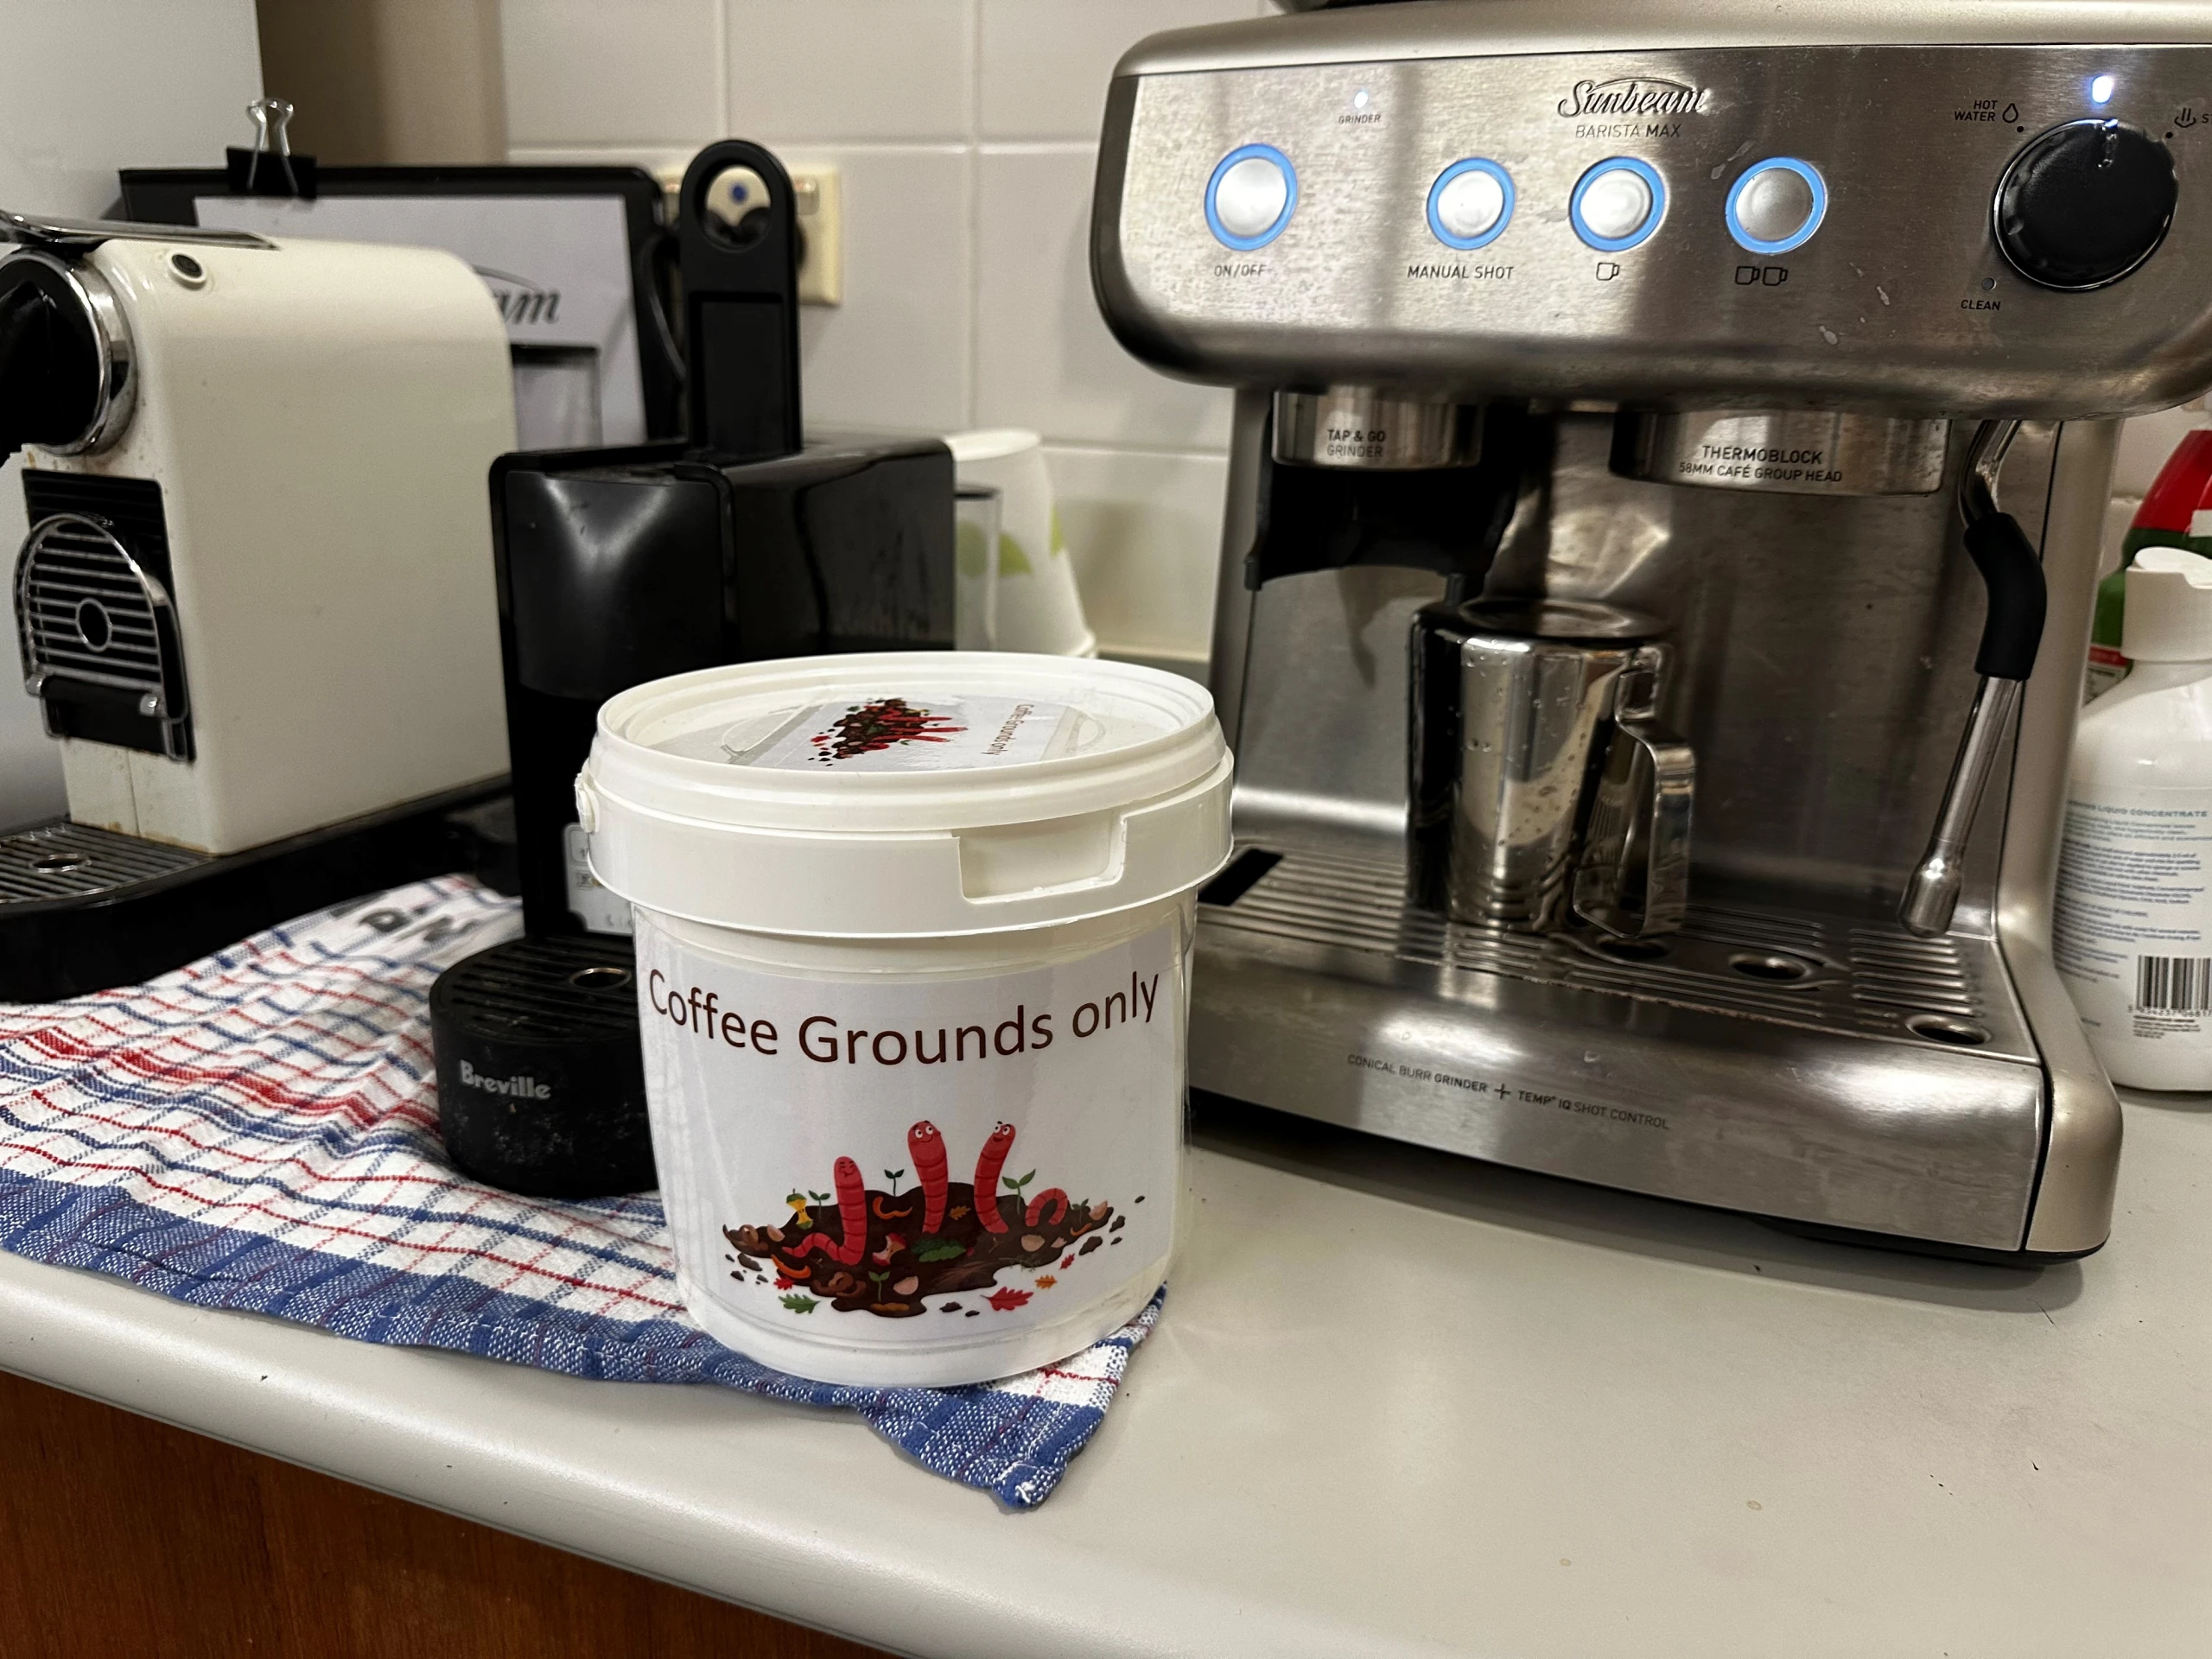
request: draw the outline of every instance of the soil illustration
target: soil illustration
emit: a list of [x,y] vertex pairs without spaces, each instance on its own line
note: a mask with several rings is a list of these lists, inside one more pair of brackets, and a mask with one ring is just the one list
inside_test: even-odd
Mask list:
[[967,729],[925,709],[913,707],[899,697],[887,697],[850,707],[827,730],[809,739],[817,748],[816,760],[826,765],[912,742],[941,743]]
[[796,1189],[786,1200],[794,1213],[779,1223],[722,1228],[741,1265],[738,1275],[772,1274],[784,1306],[795,1314],[811,1314],[823,1300],[837,1310],[906,1319],[928,1312],[925,1298],[974,1291],[974,1299],[938,1304],[941,1312],[971,1316],[1019,1308],[1058,1283],[1054,1272],[1034,1272],[1027,1288],[996,1285],[1004,1269],[1066,1268],[1099,1247],[1098,1233],[1119,1230],[1121,1223],[1108,1202],[1075,1202],[1056,1186],[1026,1196],[1036,1171],[1017,1177],[1003,1173],[1017,1131],[1001,1122],[984,1142],[970,1182],[950,1181],[944,1137],[927,1120],[914,1124],[906,1137],[914,1185],[902,1186],[908,1170],[886,1170],[887,1189],[868,1187],[855,1160],[841,1156],[833,1167],[833,1194]]

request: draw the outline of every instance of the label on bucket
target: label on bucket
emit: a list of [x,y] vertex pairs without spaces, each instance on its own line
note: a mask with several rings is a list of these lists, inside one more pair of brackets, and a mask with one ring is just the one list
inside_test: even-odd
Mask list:
[[638,940],[648,1086],[665,1200],[685,1277],[728,1311],[790,1340],[876,1348],[991,1338],[1076,1316],[1157,1267],[1172,1241],[1182,1124],[1183,959],[1176,920],[1077,960],[999,975],[894,983],[805,978],[742,967],[685,947],[639,912]]
[[968,769],[1036,762],[1045,759],[1072,711],[1067,705],[1036,700],[982,696],[932,699],[925,702],[887,695],[859,702],[842,702],[815,707],[751,753],[731,748],[732,758],[749,766],[786,770],[823,766],[846,772],[908,772]]

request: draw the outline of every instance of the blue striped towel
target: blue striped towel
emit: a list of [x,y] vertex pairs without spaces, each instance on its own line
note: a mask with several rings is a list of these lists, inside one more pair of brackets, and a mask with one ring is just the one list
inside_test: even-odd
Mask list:
[[451,1167],[438,1138],[426,1004],[430,982],[448,964],[518,931],[515,906],[463,878],[448,876],[302,918],[146,984],[46,1007],[0,1006],[0,1246],[37,1262],[99,1271],[189,1303],[276,1316],[362,1340],[449,1349],[596,1379],[720,1384],[779,1400],[854,1410],[926,1468],[1024,1509],[1042,1503],[1102,1421],[1130,1356],[1159,1317],[1160,1296],[1118,1332],[1058,1364],[983,1386],[872,1389],[811,1382],[771,1370],[719,1344],[689,1319],[677,1298],[671,1251],[657,1195],[569,1202],[519,1198],[477,1184]]

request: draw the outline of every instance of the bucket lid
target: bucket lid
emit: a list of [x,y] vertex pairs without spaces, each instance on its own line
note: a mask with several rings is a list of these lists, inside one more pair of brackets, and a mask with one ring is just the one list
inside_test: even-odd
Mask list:
[[1206,690],[1162,671],[1092,660],[1003,653],[903,652],[820,657],[721,667],[655,681],[616,696],[601,709],[592,753],[575,789],[594,876],[616,894],[658,912],[751,931],[832,938],[944,936],[1059,924],[1149,903],[1201,883],[1227,858],[1230,759]]
[[2141,549],[2126,573],[2121,652],[2131,660],[2145,662],[2212,662],[2212,560],[2188,550],[2164,546]]

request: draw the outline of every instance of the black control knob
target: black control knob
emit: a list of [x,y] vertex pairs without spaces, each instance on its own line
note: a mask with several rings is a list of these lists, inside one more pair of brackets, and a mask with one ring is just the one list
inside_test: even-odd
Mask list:
[[1996,238],[2005,257],[2023,276],[2044,286],[2067,290],[2094,289],[2117,281],[2138,269],[2159,247],[2170,225],[2178,193],[2173,156],[2164,145],[2139,128],[2113,120],[2085,119],[2062,124],[2035,137],[2014,156],[1999,185],[1994,205]]

